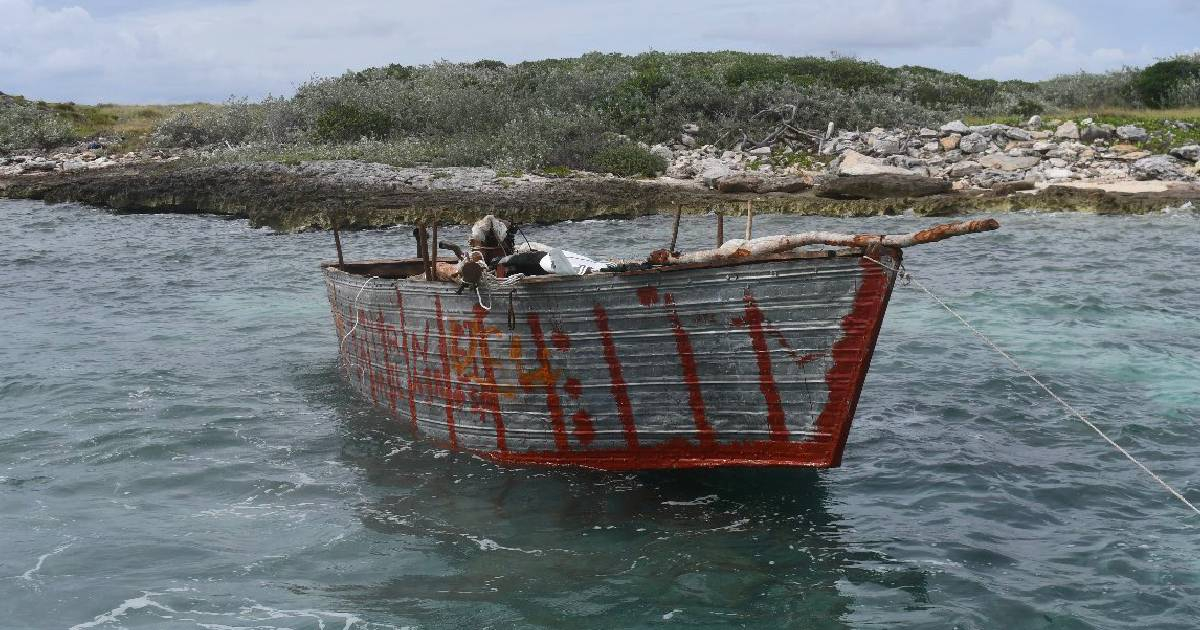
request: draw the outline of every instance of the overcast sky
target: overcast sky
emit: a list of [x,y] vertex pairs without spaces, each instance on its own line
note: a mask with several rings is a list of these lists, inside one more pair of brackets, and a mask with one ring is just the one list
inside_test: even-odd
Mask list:
[[891,65],[916,64],[961,72],[973,77],[1040,79],[1067,72],[1140,65],[1200,46],[1200,0],[838,0],[832,1],[644,0],[422,1],[312,0],[0,0],[0,91],[54,101],[150,103],[224,100],[230,96],[290,95],[305,79],[390,63],[419,64],[438,60],[465,61],[489,58],[507,61],[572,56],[594,50],[625,53],[732,49],[793,55],[841,52]]

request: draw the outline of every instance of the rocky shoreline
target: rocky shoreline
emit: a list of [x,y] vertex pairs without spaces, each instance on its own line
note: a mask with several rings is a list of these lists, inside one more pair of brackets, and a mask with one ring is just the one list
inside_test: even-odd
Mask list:
[[578,172],[567,175],[502,173],[486,168],[400,168],[375,163],[335,160],[285,164],[273,162],[203,164],[162,150],[116,154],[97,141],[55,154],[0,157],[0,197],[88,203],[127,213],[205,213],[250,219],[251,224],[287,231],[327,228],[334,222],[351,229],[419,222],[464,223],[491,212],[525,223],[608,217],[627,217],[679,210],[689,213],[744,212],[745,201],[752,202],[756,212],[843,216],[911,213],[933,216],[1034,209],[1136,214],[1189,205],[1200,198],[1200,146],[1182,145],[1156,155],[1140,147],[1152,139],[1144,129],[1058,121],[1045,124],[1036,116],[1022,127],[999,125],[968,126],[956,120],[940,128],[831,133],[820,139],[817,154],[797,149],[791,141],[721,151],[711,146],[695,147],[687,125],[673,144],[647,147],[670,165],[663,177],[634,179]]

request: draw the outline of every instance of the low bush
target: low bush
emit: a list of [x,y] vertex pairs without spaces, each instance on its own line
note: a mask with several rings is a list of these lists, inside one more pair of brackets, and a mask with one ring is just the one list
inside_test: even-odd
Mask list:
[[70,122],[54,111],[31,103],[0,98],[0,151],[6,152],[23,149],[47,149],[69,143],[76,139],[76,134]]
[[668,165],[665,159],[652,153],[644,147],[630,143],[612,145],[600,150],[590,159],[591,170],[602,173],[610,173],[614,175],[627,177],[636,176],[653,177],[665,171]]

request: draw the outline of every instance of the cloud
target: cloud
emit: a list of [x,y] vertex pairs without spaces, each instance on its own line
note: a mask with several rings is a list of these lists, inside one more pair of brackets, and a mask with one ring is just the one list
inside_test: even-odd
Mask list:
[[[1108,14],[1103,11],[1075,12],[1064,9],[1063,0],[758,0],[752,4],[718,0],[530,0],[520,3],[467,0],[452,2],[384,2],[364,0],[170,0],[140,4],[129,0],[98,0],[83,7],[67,4],[73,0],[0,0],[0,90],[51,100],[139,102],[173,102],[222,99],[230,95],[288,94],[305,79],[376,65],[490,58],[508,61],[577,55],[592,50],[634,53],[649,50],[711,50],[727,48],[794,54],[824,54],[832,49],[894,64],[911,63],[986,76],[1040,78],[1062,71],[1105,68],[1146,58],[1126,30],[1116,43],[1101,41],[1090,30]],[[1175,30],[1188,47],[1194,45],[1179,20],[1164,12],[1179,0],[1154,0],[1159,9],[1142,11],[1150,22],[1136,30],[1156,42]]]
[[1017,53],[999,56],[980,67],[980,74],[1002,78],[1024,78],[1035,74],[1044,76],[1086,71],[1092,72],[1109,70],[1127,65],[1145,64],[1151,56],[1146,48],[1133,52],[1114,47],[1099,47],[1082,51],[1074,38],[1067,38],[1055,43],[1040,37]]

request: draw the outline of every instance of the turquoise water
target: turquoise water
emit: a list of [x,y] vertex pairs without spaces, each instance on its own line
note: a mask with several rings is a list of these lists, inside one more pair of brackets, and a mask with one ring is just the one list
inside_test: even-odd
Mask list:
[[[896,288],[841,469],[828,471],[738,470],[642,474],[505,468],[415,441],[350,393],[335,370],[336,341],[316,263],[334,254],[329,234],[278,235],[235,221],[189,216],[115,216],[85,207],[0,200],[0,313],[0,628],[744,627],[749,628],[1196,628],[1200,619],[1200,520],[1005,364],[912,286]],[[1182,211],[1144,217],[1099,217],[1048,213],[1001,215],[1002,231],[910,250],[907,267],[1194,501],[1200,501],[1200,275],[1195,272],[1200,215]],[[570,244],[595,256],[636,256],[666,244],[669,218],[529,227],[529,239]],[[904,233],[937,221],[907,217],[860,219],[764,216],[755,219],[757,233],[818,229]],[[351,258],[405,255],[413,248],[407,229],[347,234],[345,248]],[[681,247],[707,246],[713,233],[711,216],[685,218]]]

